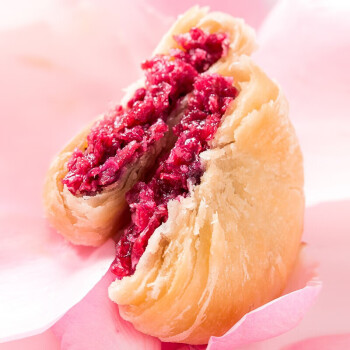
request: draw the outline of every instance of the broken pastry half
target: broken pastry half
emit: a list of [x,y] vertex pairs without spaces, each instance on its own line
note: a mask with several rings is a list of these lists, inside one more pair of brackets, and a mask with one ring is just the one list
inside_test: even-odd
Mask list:
[[250,54],[254,49],[253,31],[241,21],[221,13],[208,13],[207,9],[195,7],[191,9],[177,21],[163,38],[154,52],[153,58],[143,63],[144,78],[129,87],[121,104],[104,114],[98,117],[96,121],[86,127],[66,145],[53,161],[48,172],[44,188],[44,200],[47,217],[53,226],[66,238],[73,243],[82,245],[97,246],[103,243],[121,227],[127,206],[125,195],[136,182],[143,178],[154,166],[156,159],[174,137],[171,129],[180,119],[188,95],[192,90],[197,76],[228,60],[236,60],[241,54]]
[[221,13],[208,13],[208,9],[195,7],[179,18],[161,41],[152,58],[142,65],[145,77],[130,88],[122,104],[98,119],[79,134],[55,159],[48,174],[44,193],[48,219],[72,243],[98,245],[117,232],[116,257],[111,268],[117,278],[109,288],[109,297],[119,305],[120,314],[140,331],[158,337],[163,341],[205,345],[211,336],[222,336],[246,313],[281,295],[294,264],[299,250],[303,224],[304,205],[302,156],[294,130],[288,118],[288,104],[278,85],[268,78],[253,62],[249,56],[255,46],[253,31],[241,21]]

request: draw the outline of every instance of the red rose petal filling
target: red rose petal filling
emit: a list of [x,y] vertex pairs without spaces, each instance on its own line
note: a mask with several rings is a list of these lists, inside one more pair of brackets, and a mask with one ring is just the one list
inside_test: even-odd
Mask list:
[[198,28],[193,28],[189,33],[176,36],[175,39],[182,48],[171,51],[170,56],[159,55],[150,60],[145,62],[142,66],[146,76],[145,87],[137,90],[125,108],[118,106],[101,120],[95,123],[87,137],[87,148],[83,151],[76,148],[67,164],[68,172],[62,181],[73,195],[94,195],[105,187],[117,181],[125,167],[143,154],[158,140],[163,137],[168,128],[166,122],[168,117],[181,98],[192,91],[194,82],[199,73],[204,72],[227,52],[228,42],[226,34],[207,34]]
[[204,171],[199,158],[200,153],[208,149],[208,143],[213,137],[228,106],[238,94],[237,90],[232,85],[232,79],[213,74],[203,74],[196,77],[193,92],[188,101],[188,106],[180,123],[172,129],[177,137],[175,145],[168,154],[160,160],[154,175],[148,183],[139,182],[127,193],[126,197],[132,215],[130,225],[125,229],[121,238],[117,244],[116,257],[111,269],[116,275],[120,279],[133,273],[139,260],[146,248],[148,241],[154,230],[167,220],[168,216],[167,204],[169,200],[176,199],[187,196],[191,185],[196,185],[200,183],[200,179]]

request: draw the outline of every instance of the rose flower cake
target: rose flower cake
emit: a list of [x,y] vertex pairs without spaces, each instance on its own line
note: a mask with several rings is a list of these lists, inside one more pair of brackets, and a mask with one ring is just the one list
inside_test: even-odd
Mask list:
[[302,156],[294,130],[288,118],[287,102],[278,85],[267,77],[249,57],[255,46],[253,30],[242,21],[218,12],[209,13],[207,9],[194,7],[179,18],[163,38],[150,59],[142,63],[143,78],[128,88],[121,104],[110,110],[84,129],[54,159],[46,179],[44,197],[47,216],[52,225],[72,243],[97,246],[113,236],[116,240],[116,256],[111,268],[116,278],[109,288],[109,297],[118,304],[121,316],[142,332],[159,338],[163,341],[196,344],[206,344],[210,337],[223,335],[246,313],[281,295],[293,268],[300,248],[304,208]]

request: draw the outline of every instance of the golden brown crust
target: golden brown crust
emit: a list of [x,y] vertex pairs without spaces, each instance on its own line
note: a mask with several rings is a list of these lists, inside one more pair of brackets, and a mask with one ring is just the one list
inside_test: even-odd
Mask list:
[[302,233],[304,204],[302,156],[294,130],[288,118],[288,108],[286,100],[279,88],[247,57],[242,57],[234,62],[217,65],[211,70],[226,76],[233,76],[240,93],[223,120],[210,149],[201,155],[206,169],[200,184],[194,188],[190,197],[169,203],[169,220],[157,229],[151,238],[134,275],[112,283],[109,289],[110,298],[119,304],[122,317],[132,322],[139,331],[158,337],[164,341],[197,344],[206,343],[211,335],[220,336],[233,326],[245,313],[279,296],[283,290],[296,258]]
[[[140,160],[130,165],[117,183],[113,184],[95,196],[73,196],[66,187],[62,185],[61,180],[67,173],[66,164],[72,153],[76,147],[83,149],[86,142],[86,138],[91,126],[90,124],[68,144],[53,161],[47,175],[44,188],[44,201],[47,217],[51,224],[66,238],[73,243],[78,244],[96,246],[101,244],[120,228],[123,222],[122,218],[126,207],[125,194],[140,177],[146,169],[145,164],[152,163],[162,147],[168,141],[165,139]],[[247,27],[242,20],[238,20],[222,13],[208,13],[208,9],[204,8],[194,7],[182,16],[178,20],[164,37],[156,49],[154,53],[165,53],[177,45],[172,37],[174,34],[185,33],[192,27],[199,27],[210,32],[226,32],[230,34],[230,45],[229,54],[231,58],[243,54],[250,54],[254,47],[254,31]],[[128,89],[127,95],[131,95],[134,90],[139,86],[139,81]],[[213,66],[215,66],[226,61],[225,57]]]

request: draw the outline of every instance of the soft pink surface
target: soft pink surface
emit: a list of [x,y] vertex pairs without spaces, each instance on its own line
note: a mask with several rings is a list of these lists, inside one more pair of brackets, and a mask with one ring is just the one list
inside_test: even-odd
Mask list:
[[64,317],[61,322],[57,323],[54,328],[54,332],[61,340],[61,350],[67,350],[76,349],[78,345],[80,349],[115,349],[117,344],[118,349],[124,349],[133,350],[144,349],[155,350],[160,349],[161,343],[158,339],[144,335],[136,330],[130,323],[124,321],[119,315],[118,306],[108,298],[108,286],[116,277],[109,271],[93,290],[85,297],[83,301],[72,308]]
[[[0,145],[2,194],[0,200],[0,234],[4,243],[0,250],[0,258],[17,270],[11,275],[1,259],[0,275],[10,279],[14,286],[13,293],[20,293],[14,304],[30,299],[23,311],[28,312],[32,306],[36,316],[30,330],[22,328],[22,314],[0,312],[0,330],[16,319],[16,325],[7,336],[16,333],[21,336],[49,326],[59,315],[81,298],[102,275],[110,252],[88,250],[83,254],[64,243],[58,236],[48,234],[42,218],[40,194],[44,173],[50,159],[63,143],[98,113],[103,112],[108,101],[117,100],[121,95],[120,89],[138,77],[137,66],[142,59],[148,56],[171,21],[145,5],[143,1],[123,2],[102,1],[66,2],[67,6],[52,4],[38,7],[47,20],[38,22],[29,16],[24,20],[30,25],[0,31],[0,74],[3,88],[0,104],[3,126],[0,130]],[[281,1],[264,22],[258,37],[260,46],[256,59],[270,75],[277,79],[286,93],[291,105],[291,116],[301,142],[305,157],[307,202],[311,204],[350,197],[350,127],[348,119],[350,39],[349,5],[340,1]],[[318,348],[320,342],[339,349],[349,347],[349,337],[335,335],[350,333],[349,302],[350,285],[347,279],[350,269],[350,259],[348,253],[350,226],[350,201],[338,201],[307,208],[304,240],[309,243],[310,252],[321,262],[320,273],[324,286],[318,302],[294,330],[276,338],[240,347],[246,349],[276,349],[303,339],[329,335],[325,338],[307,340],[303,343],[296,344],[290,349]],[[218,2],[213,6],[246,18],[248,22],[258,27],[273,1]],[[59,345],[49,330],[43,335],[1,345],[1,349],[56,349]],[[171,15],[189,6],[189,2],[179,1],[166,4],[157,0],[148,1]],[[86,259],[95,267],[95,273],[87,274]],[[46,281],[41,276],[47,276],[46,283],[33,293],[37,282]],[[47,247],[45,242],[51,239],[58,243],[56,247]],[[86,284],[75,287],[81,275]],[[1,289],[0,300],[10,300]],[[84,312],[85,299],[72,312],[78,308]],[[45,318],[56,307],[55,317]],[[238,340],[242,344],[249,338],[245,335]],[[88,348],[76,343],[74,349]],[[60,307],[62,300],[58,295],[63,296],[65,307]],[[71,339],[76,339],[79,334],[70,334]],[[75,262],[67,268],[66,261]],[[73,265],[77,274],[71,275]],[[85,332],[80,338],[91,336]],[[59,283],[62,278],[70,282]],[[55,303],[50,300],[55,293]]]
[[[28,25],[0,31],[0,71],[2,91],[0,101],[2,124],[0,131],[1,186],[0,209],[0,230],[1,234],[0,261],[0,340],[10,340],[39,333],[48,328],[70,308],[85,296],[107,271],[115,255],[114,243],[111,241],[99,249],[73,247],[49,229],[43,217],[42,190],[45,173],[51,159],[67,140],[99,113],[105,111],[110,100],[121,97],[121,88],[137,78],[137,67],[143,58],[149,55],[159,38],[150,36],[142,30],[144,20],[140,11],[132,18],[140,24],[129,35],[130,40],[141,39],[145,46],[133,51],[127,50],[122,28],[126,25],[124,16],[129,16],[134,12],[132,6],[125,6],[121,13],[112,13],[107,2],[98,8],[80,4],[65,8],[52,6],[51,12],[47,11],[46,18]],[[144,24],[153,28],[156,32],[165,30],[164,22],[151,13]],[[128,74],[120,74],[124,68]]]
[[337,335],[333,335],[323,336],[312,338],[306,339],[302,341],[292,344],[283,348],[283,350],[310,350],[315,349],[319,350],[342,349],[348,349],[350,344],[350,334],[341,334]]
[[98,282],[108,269],[114,254],[114,242],[109,241],[99,249],[74,247],[66,242],[59,236],[48,228],[44,220],[31,213],[20,213],[15,214],[1,213],[1,223],[0,270],[0,339],[4,341],[32,335],[44,331],[56,321],[67,311],[84,297],[89,290]]

